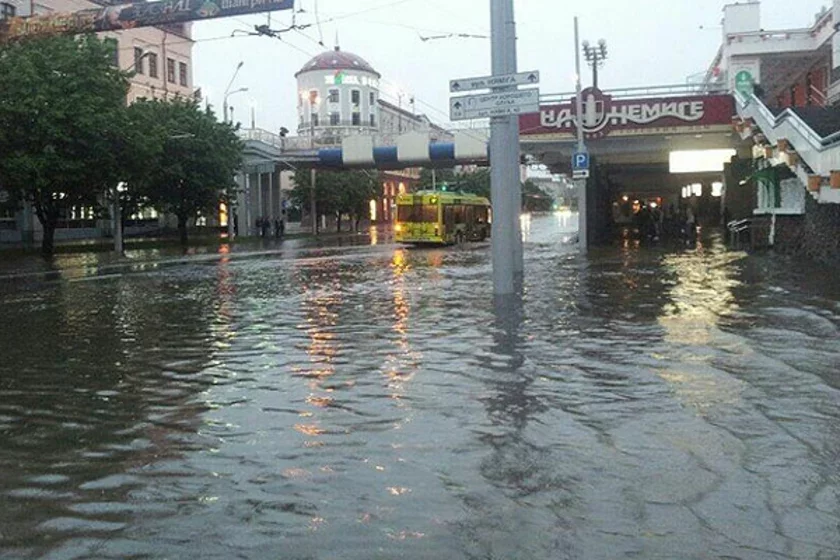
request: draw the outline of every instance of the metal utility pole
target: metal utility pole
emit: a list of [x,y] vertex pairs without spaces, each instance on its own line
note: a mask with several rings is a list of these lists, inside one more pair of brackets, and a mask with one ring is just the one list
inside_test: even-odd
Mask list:
[[[319,232],[317,220],[316,183],[316,170],[313,166],[310,173],[310,210],[312,222],[312,235],[317,236]],[[317,97],[310,97],[310,146],[314,152],[315,146],[315,133],[314,112],[317,105]]]
[[114,187],[113,195],[114,199],[113,200],[112,212],[113,216],[113,232],[114,250],[117,255],[123,255],[124,249],[122,222],[122,214],[120,202],[120,190],[122,183]]
[[[517,268],[517,243],[521,241],[518,214],[519,202],[514,203],[514,197],[519,198],[519,148],[518,117],[492,117],[490,146],[491,166],[491,192],[493,212],[492,235],[493,281],[495,295],[510,295],[516,290],[514,281]],[[492,69],[493,75],[502,75],[515,72],[515,30],[513,0],[490,0],[491,17]],[[493,91],[507,91],[511,88],[498,88]]]
[[[583,101],[582,96],[579,30],[578,18],[574,17],[574,33],[576,60],[576,124],[578,147],[578,153],[584,153],[587,151],[584,141],[583,120]],[[586,252],[588,248],[587,191],[587,179],[577,179],[578,186],[579,234],[579,245],[582,252]]]

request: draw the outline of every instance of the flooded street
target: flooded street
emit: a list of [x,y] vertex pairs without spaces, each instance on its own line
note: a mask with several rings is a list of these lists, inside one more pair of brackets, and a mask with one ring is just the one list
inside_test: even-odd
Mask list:
[[628,558],[827,559],[840,557],[840,290],[833,270],[773,257],[726,251],[713,235],[691,250],[624,243],[583,257],[566,241],[577,226],[571,216],[559,214],[527,221],[525,300],[493,303],[488,245],[410,251],[380,238],[375,245],[317,247],[301,242],[249,254],[200,255],[164,262],[98,267],[86,262],[48,273],[27,265],[24,278],[13,277],[4,263],[0,287],[0,558],[277,559],[587,559]]

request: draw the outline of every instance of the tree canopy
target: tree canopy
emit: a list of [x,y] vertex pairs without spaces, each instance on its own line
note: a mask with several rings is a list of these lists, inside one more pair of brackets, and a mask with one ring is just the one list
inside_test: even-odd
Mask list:
[[45,254],[53,253],[54,233],[59,219],[73,206],[94,206],[102,192],[118,182],[120,167],[115,161],[114,144],[125,128],[125,100],[128,89],[128,75],[113,65],[114,47],[92,36],[76,37],[53,37],[10,43],[0,46],[0,183],[18,203],[29,201],[44,229],[42,248]]
[[220,202],[228,202],[235,197],[234,174],[241,164],[243,147],[232,125],[218,122],[213,112],[209,109],[202,111],[195,101],[183,99],[167,100],[139,100],[129,107],[127,112],[130,128],[144,135],[143,149],[145,162],[134,159],[134,164],[129,166],[128,181],[129,189],[159,211],[175,215],[178,220],[178,227],[182,242],[186,242],[188,221],[204,214],[215,212]]
[[[337,217],[337,227],[340,231],[342,215],[351,215],[357,223],[368,210],[369,201],[379,196],[379,182],[377,174],[366,171],[319,171],[316,175],[316,187],[315,192],[318,215],[333,215]],[[310,203],[311,189],[310,170],[299,170],[295,175],[295,186],[290,195],[292,202],[303,208],[308,208]]]

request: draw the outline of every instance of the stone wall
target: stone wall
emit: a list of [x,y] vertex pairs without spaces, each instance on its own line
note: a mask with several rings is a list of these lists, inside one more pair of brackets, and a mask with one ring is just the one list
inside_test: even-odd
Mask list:
[[819,204],[810,196],[806,196],[806,214],[802,216],[781,216],[777,218],[775,251],[786,254],[804,256],[820,261],[835,263],[840,263],[840,205],[834,204]]

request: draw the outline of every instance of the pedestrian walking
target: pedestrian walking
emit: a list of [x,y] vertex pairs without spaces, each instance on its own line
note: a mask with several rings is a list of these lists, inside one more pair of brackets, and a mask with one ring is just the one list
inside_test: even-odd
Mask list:
[[687,244],[692,245],[696,240],[696,218],[693,209],[689,205],[686,211],[685,230],[686,228]]

